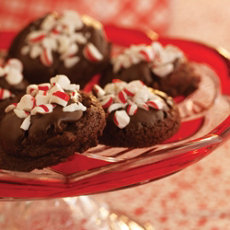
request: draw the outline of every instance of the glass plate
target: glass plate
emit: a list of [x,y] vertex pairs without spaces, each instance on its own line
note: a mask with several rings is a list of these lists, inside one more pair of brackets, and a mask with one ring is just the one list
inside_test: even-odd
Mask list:
[[[40,170],[35,170],[29,173],[0,170],[0,196],[4,199],[17,199],[62,197],[83,195],[96,193],[119,189],[145,183],[170,175],[196,162],[206,156],[229,136],[230,132],[230,79],[229,75],[230,65],[227,51],[221,48],[214,48],[198,42],[172,38],[158,38],[155,33],[148,31],[141,31],[111,26],[106,26],[105,29],[109,40],[117,47],[124,47],[132,44],[151,43],[153,39],[157,39],[164,44],[173,44],[181,48],[186,54],[191,61],[195,62],[202,74],[202,80],[199,89],[187,98],[176,98],[183,119],[181,127],[178,133],[164,143],[147,148],[132,149],[124,148],[113,148],[106,146],[99,145],[89,150],[81,155],[77,153],[66,162],[60,164],[53,167]],[[0,49],[6,50],[15,33],[0,33]]]

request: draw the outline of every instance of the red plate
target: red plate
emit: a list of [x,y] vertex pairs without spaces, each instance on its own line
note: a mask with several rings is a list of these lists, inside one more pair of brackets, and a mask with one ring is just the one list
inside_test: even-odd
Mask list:
[[[145,183],[161,178],[174,173],[196,162],[208,154],[228,137],[230,133],[230,107],[229,98],[230,92],[229,61],[226,50],[218,49],[197,42],[172,38],[158,38],[164,44],[174,44],[183,50],[190,59],[199,63],[203,63],[211,68],[216,73],[212,73],[211,82],[216,85],[216,90],[211,104],[201,112],[186,118],[177,134],[165,143],[147,148],[138,149],[116,148],[111,148],[104,146],[98,146],[88,151],[82,155],[77,154],[66,162],[53,167],[42,170],[36,170],[30,173],[13,172],[4,170],[0,171],[0,196],[8,198],[10,197],[19,199],[26,198],[38,198],[61,197],[91,194],[113,190]],[[150,43],[152,41],[149,35],[153,35],[153,33],[115,27],[106,25],[105,29],[108,37],[113,44],[121,46],[127,46],[131,44]],[[0,49],[7,49],[15,33],[0,33]],[[196,100],[196,95],[184,100]]]

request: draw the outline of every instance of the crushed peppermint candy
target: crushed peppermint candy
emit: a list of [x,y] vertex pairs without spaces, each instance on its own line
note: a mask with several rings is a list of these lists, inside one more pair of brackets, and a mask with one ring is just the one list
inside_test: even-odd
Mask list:
[[185,59],[184,53],[178,48],[172,45],[168,45],[164,47],[158,42],[154,42],[149,45],[133,45],[129,48],[124,50],[125,51],[112,59],[113,69],[114,73],[116,73],[122,68],[128,68],[132,65],[139,63],[143,61],[147,62],[153,73],[160,77],[165,77],[174,71],[174,61],[179,60],[184,61]]
[[53,63],[53,52],[59,53],[60,57],[64,64],[65,68],[70,68],[77,64],[80,60],[80,56],[78,54],[79,49],[79,45],[83,45],[83,54],[85,58],[89,61],[94,62],[98,62],[102,60],[103,56],[96,46],[89,42],[90,35],[89,32],[79,32],[84,26],[84,21],[75,11],[67,10],[60,14],[56,13],[48,14],[42,22],[39,29],[31,31],[28,35],[26,39],[26,45],[22,47],[21,52],[24,55],[29,55],[33,59],[38,58],[39,56],[41,63],[45,66],[51,66]]
[[57,75],[50,79],[50,83],[45,83],[37,85],[33,84],[28,86],[26,91],[27,93],[21,98],[19,102],[9,105],[5,110],[6,113],[13,110],[17,117],[24,119],[20,127],[21,129],[25,130],[25,131],[29,129],[31,122],[31,116],[38,114],[43,114],[52,113],[57,104],[63,107],[62,112],[73,112],[78,110],[82,111],[86,111],[87,108],[79,101],[79,85],[71,84],[70,80],[64,75]]
[[114,112],[113,116],[113,120],[116,126],[122,129],[126,127],[130,122],[130,116],[134,116],[139,109],[143,109],[148,111],[151,109],[158,110],[162,110],[167,106],[167,102],[159,95],[154,91],[149,88],[145,85],[144,85],[142,81],[137,80],[127,83],[118,79],[113,79],[113,82],[108,84],[102,89],[99,85],[95,85],[93,89],[94,94],[96,95],[100,102],[103,108],[109,113]]
[[[22,72],[23,70],[23,66],[21,62],[17,59],[11,58],[13,59],[9,59],[3,66],[0,66],[0,78],[3,78],[3,76],[8,84],[13,86],[19,84],[23,80],[23,76]],[[14,96],[8,89],[0,88],[0,100],[4,100]]]
[[4,77],[8,84],[12,85],[16,85],[20,83],[23,79],[23,73],[22,75],[23,67],[22,62],[17,59],[11,58],[13,59],[9,59],[4,66],[0,67],[0,78]]

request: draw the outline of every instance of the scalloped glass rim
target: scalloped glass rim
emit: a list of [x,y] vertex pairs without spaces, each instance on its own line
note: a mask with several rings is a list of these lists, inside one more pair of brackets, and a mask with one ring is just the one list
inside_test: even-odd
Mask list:
[[[201,138],[197,138],[189,141],[173,144],[166,144],[164,148],[154,149],[154,155],[152,149],[147,148],[142,153],[134,158],[114,162],[113,158],[105,157],[107,158],[99,157],[100,161],[92,158],[97,156],[96,154],[90,155],[91,158],[81,155],[76,154],[74,160],[69,162],[73,162],[78,164],[78,170],[71,172],[62,171],[62,167],[54,167],[52,171],[48,168],[43,170],[36,170],[30,173],[13,172],[5,170],[1,170],[0,177],[1,182],[0,197],[27,198],[36,198],[74,196],[79,195],[96,193],[118,189],[144,183],[161,178],[176,172],[199,160],[208,154],[228,137],[230,133],[230,115],[226,113],[226,118],[214,129]],[[190,60],[207,64],[214,70],[220,78],[223,93],[230,96],[230,79],[229,75],[230,65],[227,51],[221,48],[214,48],[198,42],[172,38],[158,38],[164,44],[171,43],[176,45],[185,51]],[[149,31],[145,32],[132,29],[122,28],[111,26],[106,26],[105,29],[109,39],[113,42],[119,45],[126,45],[144,43],[150,43],[153,34],[156,39],[155,34]],[[8,47],[10,40],[13,34],[0,33],[0,38],[3,38],[4,48]],[[229,98],[221,96],[221,100],[225,100],[229,105]],[[199,55],[196,54],[199,49]],[[134,150],[130,149],[130,152]],[[101,160],[106,160],[107,162]]]

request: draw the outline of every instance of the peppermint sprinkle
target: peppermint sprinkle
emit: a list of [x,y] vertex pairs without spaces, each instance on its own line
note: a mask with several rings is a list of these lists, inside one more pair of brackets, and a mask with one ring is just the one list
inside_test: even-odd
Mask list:
[[16,85],[20,83],[23,79],[22,70],[23,72],[23,66],[21,62],[17,59],[9,59],[6,64],[2,67],[0,67],[0,78],[4,77],[8,84],[12,85]]
[[75,11],[67,10],[60,14],[54,13],[47,15],[43,21],[38,29],[30,32],[27,36],[26,40],[26,44],[21,50],[22,55],[29,55],[33,59],[37,58],[39,57],[42,64],[48,67],[53,64],[53,52],[58,53],[66,68],[70,68],[76,65],[80,61],[80,57],[78,54],[80,44],[83,48],[83,53],[85,58],[89,61],[94,62],[98,62],[102,60],[103,56],[96,46],[88,41],[91,35],[89,32],[78,32],[85,26],[82,19]]
[[172,45],[168,45],[164,47],[158,42],[154,42],[150,45],[134,45],[129,48],[124,50],[125,51],[112,59],[113,69],[114,73],[116,73],[122,68],[128,68],[133,65],[139,63],[143,61],[148,63],[149,66],[153,73],[159,77],[164,77],[173,72],[174,70],[174,62],[177,60],[184,61],[185,57],[182,51],[178,48]]
[[[5,110],[5,112],[13,111],[18,118],[24,119],[22,123],[20,128],[26,131],[29,129],[31,122],[31,116],[38,114],[43,114],[52,113],[57,104],[63,107],[62,111],[64,112],[85,111],[87,109],[83,104],[79,102],[79,85],[71,84],[70,80],[64,75],[58,75],[50,79],[50,83],[46,83],[37,85],[33,84],[28,86],[26,92],[28,93],[22,97],[19,102],[9,105]],[[3,96],[5,92],[0,90]]]
[[152,90],[145,85],[144,85],[142,81],[134,81],[127,83],[120,80],[114,79],[112,83],[107,84],[103,89],[97,85],[94,86],[93,91],[96,95],[100,102],[103,108],[109,113],[113,113],[113,120],[116,126],[122,129],[128,125],[130,121],[130,117],[135,115],[138,111],[138,109],[142,109],[147,111],[152,110],[160,110],[164,109],[167,104],[163,99]]

